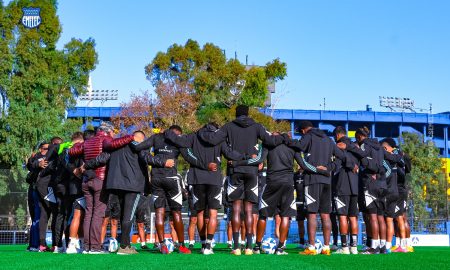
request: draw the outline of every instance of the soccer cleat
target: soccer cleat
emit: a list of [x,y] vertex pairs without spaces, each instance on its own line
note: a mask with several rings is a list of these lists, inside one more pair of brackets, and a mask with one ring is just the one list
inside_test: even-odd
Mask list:
[[340,248],[335,244],[333,244],[331,247],[331,251],[336,251]]
[[191,250],[187,248],[184,246],[179,246],[178,249],[179,253],[184,254],[191,254]]
[[256,245],[253,249],[253,253],[256,254],[260,254],[261,253],[261,249],[260,246]]
[[365,247],[364,245],[361,251],[362,252],[368,251],[367,250],[371,247],[369,247],[365,245]]
[[79,250],[77,248],[75,243],[74,242],[70,242],[68,248],[66,250],[66,254],[75,254],[79,253]]
[[56,254],[61,253],[65,253],[65,251],[63,247],[54,247],[53,249],[53,253]]
[[381,249],[380,247],[380,254],[388,254],[388,252],[385,246],[384,245]]
[[150,248],[145,244],[143,245],[141,245],[141,250],[149,250]]
[[304,249],[307,247],[303,244],[298,244],[297,249]]
[[29,247],[28,250],[30,252],[39,252],[39,248],[31,247]]
[[166,255],[169,254],[169,251],[166,245],[164,244],[160,244],[160,251],[161,253]]
[[351,247],[350,248],[350,253],[354,255],[357,255],[358,253],[357,247],[355,246]]
[[153,246],[153,249],[160,249],[160,243],[159,242],[155,242]]
[[88,254],[95,255],[99,255],[108,254],[110,253],[104,250],[91,249]]
[[280,256],[287,255],[288,255],[287,251],[286,253],[285,250],[281,248],[277,248],[276,252],[274,253],[277,255],[282,255]]
[[414,247],[412,246],[408,246],[407,249],[407,251],[412,253],[413,251],[414,253]]
[[408,251],[408,250],[403,248],[400,246],[398,246],[398,248],[394,250],[391,251],[394,253],[407,253]]
[[189,244],[189,249],[194,249],[194,244]]
[[361,253],[362,254],[367,255],[380,254],[380,249],[378,248],[374,249],[372,248],[368,248],[367,250]]
[[241,256],[241,249],[237,248],[239,249],[235,249],[231,251],[231,254],[237,256]]
[[228,249],[232,249],[232,244],[230,243],[227,244]]
[[317,252],[315,248],[314,247],[310,248],[312,247],[309,247],[307,248],[303,251],[298,254],[305,255],[317,255]]
[[396,250],[399,246],[400,245],[396,245],[392,247],[391,250],[392,251]]
[[212,249],[206,248],[205,250],[204,248],[203,255],[213,255],[214,253]]
[[250,256],[254,254],[252,249],[245,249],[245,253],[243,253],[247,256]]
[[339,249],[333,254],[337,254],[348,255],[350,254],[350,250],[349,247],[343,247]]
[[129,246],[124,247],[126,248],[119,247],[117,254],[120,255],[131,255],[138,254],[138,252],[134,249],[136,248]]
[[328,257],[331,253],[331,249],[329,248],[323,248],[321,252],[322,255],[327,255]]
[[49,252],[52,250],[47,246],[40,245],[39,250],[39,252]]

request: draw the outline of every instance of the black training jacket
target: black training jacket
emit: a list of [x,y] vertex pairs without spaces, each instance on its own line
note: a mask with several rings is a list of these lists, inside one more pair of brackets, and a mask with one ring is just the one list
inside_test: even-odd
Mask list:
[[308,162],[311,166],[310,169],[314,172],[305,171],[305,185],[320,184],[331,184],[331,177],[318,173],[320,172],[315,171],[317,166],[324,166],[330,171],[333,167],[332,157],[335,156],[345,161],[345,156],[343,151],[337,148],[334,142],[321,130],[314,128],[305,133],[300,140],[291,140],[287,142],[288,146],[298,151],[304,152]]
[[[129,146],[135,151],[149,150],[153,147],[154,156],[162,160],[174,159],[175,165],[171,168],[165,168],[164,166],[160,166],[156,165],[152,166],[151,175],[153,177],[172,177],[177,176],[177,160],[180,153],[179,148],[171,142],[165,138],[164,134],[161,133],[153,135],[141,143],[133,142]],[[151,159],[150,155],[147,155],[147,160]]]
[[[187,156],[185,160],[191,164],[188,175],[188,185],[203,184],[222,186],[223,178],[220,168],[222,154],[229,160],[242,160],[245,156],[233,150],[224,142],[215,145],[205,142],[202,138],[203,134],[214,133],[217,129],[211,125],[207,125],[200,129],[195,133],[177,136],[173,131],[169,130],[165,131],[165,137],[177,146],[182,148],[186,148]],[[217,163],[218,170],[214,172],[212,171],[208,171],[207,167],[209,163]]]
[[[148,167],[147,162],[150,160],[145,160],[145,157],[151,157],[150,165],[154,165],[160,167],[164,167],[165,160],[159,159],[159,157],[154,158],[148,154],[133,151],[129,145],[123,147],[113,151],[110,158],[108,168],[108,172],[106,180],[106,189],[111,190],[121,190],[140,193],[144,193],[146,182],[148,182]],[[147,150],[142,150],[143,152]]]
[[[241,116],[226,124],[215,132],[207,132],[200,134],[201,139],[214,145],[217,145],[225,141],[231,148],[233,150],[246,156],[251,156],[258,153],[258,140],[262,140],[264,144],[271,146],[279,145],[285,141],[285,136],[272,136],[261,124],[257,123],[251,118],[247,116]],[[232,173],[247,173],[256,175],[258,171],[257,167],[253,166],[243,165],[244,166],[239,166],[232,169]]]
[[[348,195],[358,195],[358,188],[359,177],[358,172],[354,173],[353,170],[355,166],[359,167],[359,159],[355,155],[348,151],[344,151],[345,156],[345,160],[343,160],[336,158],[334,162],[334,168],[335,170],[333,176],[333,190],[335,195],[343,196]],[[354,143],[347,137],[345,136],[336,142],[339,143],[345,143],[349,147]]]

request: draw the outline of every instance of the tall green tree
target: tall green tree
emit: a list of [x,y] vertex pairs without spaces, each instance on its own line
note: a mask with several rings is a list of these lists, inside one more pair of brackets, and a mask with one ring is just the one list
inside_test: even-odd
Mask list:
[[412,200],[414,212],[414,218],[421,220],[424,219],[445,217],[447,194],[446,196],[445,176],[442,170],[442,161],[439,157],[439,149],[430,141],[424,143],[422,137],[416,134],[410,133],[402,133],[401,149],[410,156],[412,164],[412,170],[407,180],[410,191],[410,200]]
[[[6,5],[0,0],[0,95],[1,99],[0,132],[0,167],[11,169],[10,175],[2,174],[0,181],[0,193],[15,191],[23,186],[11,182],[12,180],[19,181],[24,172],[21,166],[31,154],[36,144],[53,136],[61,136],[67,139],[72,132],[81,128],[81,121],[75,120],[65,120],[66,109],[75,105],[76,96],[85,92],[87,87],[89,74],[95,67],[97,63],[97,54],[95,50],[95,43],[93,39],[82,40],[74,38],[60,49],[56,48],[62,29],[57,13],[57,3],[53,0],[19,0],[11,1]],[[24,7],[40,7],[41,24],[36,28],[30,29],[23,26],[21,22]]]
[[204,123],[212,120],[225,121],[230,109],[239,103],[253,107],[263,107],[268,95],[268,84],[284,79],[287,75],[287,66],[277,58],[263,66],[246,66],[236,59],[227,59],[222,49],[211,43],[206,43],[201,47],[197,41],[189,39],[184,45],[174,44],[164,52],[159,52],[145,68],[145,72],[152,85],[156,87],[162,83],[187,82],[193,85],[194,94],[199,102],[197,113],[200,122]]

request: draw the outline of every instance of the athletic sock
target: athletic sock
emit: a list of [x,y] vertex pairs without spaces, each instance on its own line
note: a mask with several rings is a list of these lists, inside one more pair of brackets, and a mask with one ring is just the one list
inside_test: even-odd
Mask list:
[[385,239],[381,239],[380,242],[380,248],[382,248],[386,246],[386,240]]
[[410,238],[406,238],[406,246],[408,246],[406,247],[411,246],[411,239]]
[[253,234],[247,234],[246,237],[247,242],[246,245],[246,249],[252,249],[253,243]]
[[300,238],[300,241],[299,241],[301,245],[305,245],[305,238]]
[[261,248],[262,242],[260,242],[256,241],[255,248],[256,248],[260,249]]
[[214,235],[212,234],[208,234],[207,237],[206,243],[206,247],[207,249],[211,249],[211,245]]
[[407,240],[405,239],[400,239],[400,244],[398,245],[402,247],[401,248],[405,249],[407,246]]
[[358,235],[356,234],[352,234],[350,240],[350,244],[352,247],[356,247],[358,242]]
[[195,240],[190,240],[189,243],[189,245],[194,245],[195,244]]
[[277,249],[283,249],[284,247],[284,243],[280,241],[279,242],[277,246]]
[[371,248],[376,249],[380,247],[380,239],[372,239],[371,244]]
[[341,237],[341,243],[342,247],[346,247],[348,246],[347,241],[347,235],[342,234]]
[[386,245],[386,249],[391,249],[392,247],[392,243],[390,242],[386,242],[385,247]]
[[239,248],[240,239],[239,239],[240,237],[239,232],[233,232],[233,248],[234,250]]

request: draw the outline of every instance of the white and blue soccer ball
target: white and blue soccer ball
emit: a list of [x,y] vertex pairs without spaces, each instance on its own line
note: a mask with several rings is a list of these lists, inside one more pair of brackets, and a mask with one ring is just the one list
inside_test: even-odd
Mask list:
[[274,254],[276,250],[277,246],[277,243],[275,239],[268,237],[270,238],[265,238],[262,242],[261,248],[263,253],[268,254]]
[[110,237],[104,241],[103,246],[104,250],[109,252],[111,253],[116,253],[119,247],[118,241],[114,238]]
[[315,248],[318,254],[322,252],[323,246],[322,242],[318,239],[316,239],[315,244]]
[[166,238],[165,240],[164,238],[164,243],[168,249],[169,253],[172,253],[174,250],[174,244],[172,239],[170,238]]

